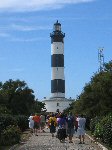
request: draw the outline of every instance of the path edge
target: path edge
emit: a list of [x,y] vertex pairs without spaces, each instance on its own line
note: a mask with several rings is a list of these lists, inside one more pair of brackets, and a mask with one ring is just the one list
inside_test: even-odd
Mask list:
[[108,150],[105,146],[98,142],[93,139],[90,135],[86,134],[85,134],[91,141],[96,143],[99,147],[100,148],[103,150]]

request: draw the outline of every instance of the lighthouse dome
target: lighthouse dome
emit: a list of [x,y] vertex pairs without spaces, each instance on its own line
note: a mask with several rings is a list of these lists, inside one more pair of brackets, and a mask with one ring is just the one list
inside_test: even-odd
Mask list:
[[61,25],[58,21],[57,19],[57,21],[54,25],[54,31],[61,31]]

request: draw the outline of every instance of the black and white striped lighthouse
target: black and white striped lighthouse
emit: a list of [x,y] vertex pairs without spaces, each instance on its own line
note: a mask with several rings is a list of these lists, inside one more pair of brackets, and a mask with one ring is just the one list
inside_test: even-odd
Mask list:
[[64,34],[61,30],[61,24],[57,21],[54,25],[53,31],[50,35],[51,39],[51,70],[51,94],[50,98],[42,100],[45,104],[46,110],[48,112],[63,112],[63,110],[69,107],[69,106],[73,101],[74,100],[65,98],[65,85],[64,68],[64,42],[65,32]]
[[64,42],[65,32],[64,34],[61,30],[61,24],[57,21],[54,25],[53,31],[54,32],[50,33],[51,41],[51,70],[52,68],[51,75],[51,98],[65,98],[65,85],[64,68]]

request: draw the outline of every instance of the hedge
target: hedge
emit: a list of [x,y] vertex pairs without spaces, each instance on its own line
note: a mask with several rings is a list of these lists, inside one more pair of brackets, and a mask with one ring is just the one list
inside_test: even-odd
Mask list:
[[27,116],[19,115],[15,116],[9,115],[1,115],[0,118],[0,144],[3,145],[11,145],[19,142],[20,138],[20,133],[26,130],[27,128],[28,130],[28,118]]
[[110,114],[101,118],[95,117],[97,118],[92,119],[90,125],[90,129],[95,138],[98,138],[99,139],[104,143],[110,147],[112,147],[112,114]]

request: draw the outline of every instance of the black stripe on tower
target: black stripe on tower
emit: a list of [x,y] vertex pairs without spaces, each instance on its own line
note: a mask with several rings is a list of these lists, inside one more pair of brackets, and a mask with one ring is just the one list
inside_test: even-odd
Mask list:
[[51,39],[51,43],[56,42],[60,42],[64,43],[64,41],[65,33],[63,33],[60,31],[53,31],[50,35]]
[[64,55],[62,54],[55,54],[51,55],[51,67],[64,67]]
[[65,93],[65,80],[59,79],[53,79],[55,80],[51,80],[51,93],[60,93],[58,92],[62,93]]

